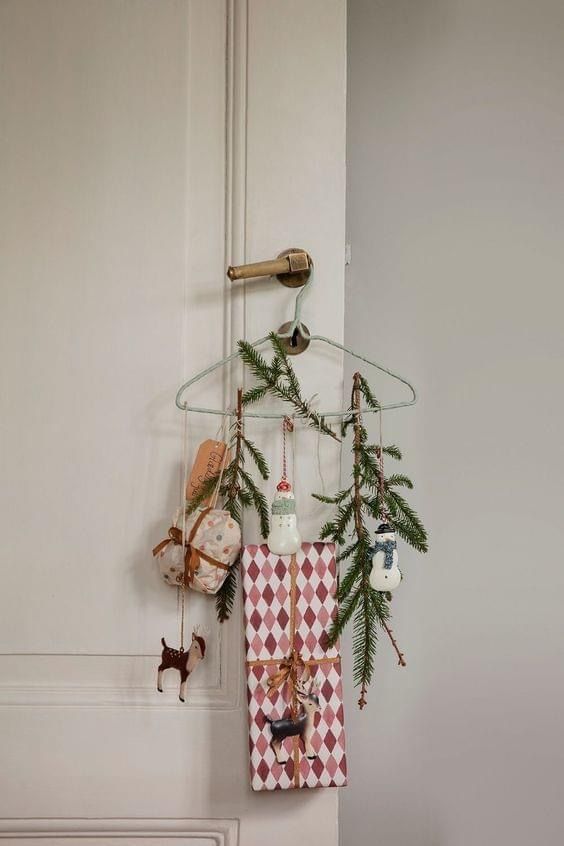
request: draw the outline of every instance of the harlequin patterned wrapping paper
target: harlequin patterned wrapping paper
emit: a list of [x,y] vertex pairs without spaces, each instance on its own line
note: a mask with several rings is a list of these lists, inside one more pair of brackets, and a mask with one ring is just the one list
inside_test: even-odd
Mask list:
[[[337,609],[336,591],[337,587],[335,551],[334,543],[304,543],[295,556],[279,556],[271,553],[266,545],[244,547],[242,558],[245,617],[250,743],[251,784],[254,791],[309,787],[342,786],[346,784],[346,762],[340,655],[337,647],[326,648],[325,634]],[[298,738],[287,737],[281,746],[288,759],[284,764],[278,763],[271,743],[272,735],[268,718],[273,720],[288,717],[292,690],[286,681],[269,695],[268,681],[279,672],[281,662],[289,659],[297,654],[318,683],[319,712],[315,714],[311,741],[316,757],[309,760]]]

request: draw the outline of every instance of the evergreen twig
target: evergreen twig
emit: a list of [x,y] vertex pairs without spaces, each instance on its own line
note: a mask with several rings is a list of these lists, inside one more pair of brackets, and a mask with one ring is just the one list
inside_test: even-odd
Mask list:
[[[236,419],[233,426],[229,447],[233,458],[224,471],[219,493],[223,500],[223,508],[228,511],[234,520],[241,525],[243,510],[253,507],[258,513],[262,536],[267,537],[269,530],[269,512],[266,500],[251,476],[244,468],[246,457],[250,457],[264,480],[269,478],[269,469],[265,458],[255,444],[247,439],[244,434],[243,417],[244,397],[242,389],[238,389],[237,396]],[[230,566],[226,579],[216,595],[216,611],[219,622],[225,622],[231,614],[237,589],[240,557]],[[215,476],[213,488],[218,481]]]
[[255,403],[269,393],[294,407],[295,415],[307,421],[310,426],[330,436],[336,440],[340,440],[334,431],[318,413],[311,407],[311,403],[302,397],[300,383],[284,349],[276,333],[272,331],[269,336],[274,355],[269,365],[266,360],[249,342],[242,340],[238,342],[240,357],[250,370],[257,381],[256,385],[246,391],[243,397],[244,404]]
[[[338,591],[339,609],[328,633],[328,640],[331,645],[335,644],[351,620],[353,632],[353,675],[355,684],[360,687],[359,708],[363,708],[367,702],[367,691],[372,679],[377,642],[378,625],[385,631],[396,653],[400,666],[406,666],[406,662],[388,622],[390,593],[375,591],[371,585],[372,553],[366,518],[386,520],[402,538],[416,549],[423,552],[427,551],[427,536],[420,518],[397,491],[398,486],[412,490],[413,484],[407,476],[397,473],[385,478],[380,459],[384,454],[401,461],[401,451],[394,445],[380,447],[369,443],[360,412],[362,397],[370,408],[378,410],[380,407],[367,382],[359,373],[354,373],[350,414],[345,420],[342,429],[345,434],[352,426],[353,434],[353,450],[352,485],[333,496],[314,494],[317,500],[337,506],[334,515],[322,528],[321,538],[330,538],[342,547],[338,557],[339,561],[349,560],[349,565],[340,583]],[[347,535],[352,521],[352,530],[347,544]]]

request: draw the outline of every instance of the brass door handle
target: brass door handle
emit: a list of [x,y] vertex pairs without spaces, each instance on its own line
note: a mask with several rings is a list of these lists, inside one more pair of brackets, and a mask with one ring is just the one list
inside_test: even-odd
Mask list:
[[281,253],[276,259],[237,266],[230,266],[227,271],[227,275],[231,281],[268,276],[274,276],[283,284],[289,287],[301,287],[306,283],[310,276],[313,265],[311,258],[306,251],[298,248],[292,248]]

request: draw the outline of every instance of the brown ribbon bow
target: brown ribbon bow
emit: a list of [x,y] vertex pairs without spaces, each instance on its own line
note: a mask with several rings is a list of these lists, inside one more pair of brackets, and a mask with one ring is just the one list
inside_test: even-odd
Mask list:
[[[217,567],[228,570],[229,566],[215,559],[192,546],[192,542],[204,518],[212,508],[207,508],[201,512],[194,524],[186,540],[184,560],[185,568],[183,581],[185,585],[190,585],[193,581],[201,559]],[[181,529],[175,526],[171,526],[168,532],[168,537],[155,546],[152,551],[154,558],[164,551],[171,542],[175,545],[182,546],[183,538],[183,533]]]
[[291,654],[280,661],[277,672],[268,679],[268,696],[273,695],[287,682],[290,695],[292,712],[296,710],[296,698],[295,694],[300,676],[306,665],[299,651],[293,648]]

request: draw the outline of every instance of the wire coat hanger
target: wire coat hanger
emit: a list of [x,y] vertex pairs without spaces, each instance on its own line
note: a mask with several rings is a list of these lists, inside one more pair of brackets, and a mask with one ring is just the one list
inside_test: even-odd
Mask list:
[[[298,335],[306,342],[307,347],[311,341],[319,341],[335,348],[365,363],[405,385],[411,393],[411,399],[389,404],[382,404],[379,408],[361,407],[361,413],[369,413],[411,406],[417,402],[416,390],[408,380],[390,370],[332,339],[319,334],[311,334],[301,320],[301,309],[303,296],[313,277],[312,271],[297,295],[295,302],[294,316],[286,331],[276,333],[278,338],[285,340],[290,339],[295,341]],[[188,405],[183,399],[184,393],[192,386],[220,368],[240,358],[240,351],[236,351],[209,366],[181,385],[176,395],[176,406],[183,411],[229,416],[233,416],[237,413],[233,410],[217,409]],[[256,412],[244,411],[243,417],[263,419],[283,419],[287,414],[276,412]],[[344,418],[351,414],[349,409],[335,411],[315,411],[322,418]],[[252,342],[251,347],[258,347],[270,340],[267,335]],[[228,271],[230,278],[234,278]]]

